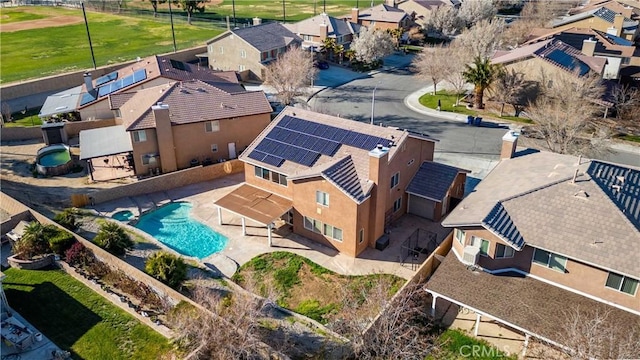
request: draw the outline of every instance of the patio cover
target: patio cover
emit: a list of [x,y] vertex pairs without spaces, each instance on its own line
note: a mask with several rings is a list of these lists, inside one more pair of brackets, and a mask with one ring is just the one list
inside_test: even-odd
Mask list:
[[243,184],[238,188],[215,202],[215,205],[244,217],[249,218],[261,224],[268,225],[280,217],[292,208],[292,201],[272,193],[247,184]]
[[49,116],[61,113],[65,113],[75,111],[82,88],[82,86],[77,86],[48,96],[39,113],[38,116],[42,118],[43,117]]
[[82,160],[125,153],[132,151],[132,145],[130,135],[126,132],[125,127],[121,125],[106,127],[80,131],[80,159]]

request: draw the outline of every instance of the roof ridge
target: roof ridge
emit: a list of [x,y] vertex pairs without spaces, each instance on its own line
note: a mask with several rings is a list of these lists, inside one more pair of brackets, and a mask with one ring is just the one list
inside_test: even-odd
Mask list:
[[[500,203],[512,200],[541,190],[549,187],[557,185],[564,182],[572,179],[574,175],[567,177],[542,185],[514,195],[498,200]],[[585,171],[582,175],[586,175]]]

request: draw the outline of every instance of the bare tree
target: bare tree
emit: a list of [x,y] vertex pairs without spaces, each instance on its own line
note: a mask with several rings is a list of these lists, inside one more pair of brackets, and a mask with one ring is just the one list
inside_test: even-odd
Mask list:
[[459,46],[467,48],[470,50],[473,56],[478,56],[484,58],[488,58],[492,56],[495,50],[501,48],[503,41],[503,36],[505,29],[505,24],[503,20],[499,19],[491,20],[482,20],[469,29],[464,30],[462,34],[455,40]]
[[501,104],[500,115],[501,118],[503,116],[505,104],[511,104],[515,110],[515,116],[518,116],[520,110],[526,103],[527,96],[533,86],[536,83],[525,79],[524,74],[513,69],[509,71],[502,71],[498,76],[491,89],[492,97]]
[[430,330],[432,329],[432,321],[428,315],[426,294],[420,285],[416,284],[408,286],[391,298],[389,294],[390,282],[381,277],[378,282],[369,289],[363,284],[356,288],[346,286],[342,289],[343,301],[339,319],[335,318],[330,322],[329,327],[351,340],[354,358],[366,360],[372,359],[423,359],[430,353],[434,343]]
[[287,105],[291,104],[295,96],[301,95],[303,91],[310,83],[317,71],[313,66],[313,60],[312,53],[304,50],[299,47],[295,47],[288,50],[273,63],[268,66],[265,73],[265,84],[274,88],[278,97],[283,103]]
[[640,92],[637,88],[626,85],[619,85],[614,86],[611,91],[611,95],[616,111],[616,118],[621,120],[632,119],[632,117],[640,117]]
[[464,23],[458,15],[458,10],[450,6],[443,6],[438,7],[431,12],[428,19],[425,22],[424,26],[429,31],[435,32],[442,35],[449,36],[453,35],[460,31],[464,27]]
[[459,10],[458,16],[464,21],[466,27],[470,27],[474,25],[483,20],[490,20],[494,18],[497,13],[497,9],[494,5],[492,0],[475,0],[471,1],[464,1],[461,6]]
[[422,30],[418,27],[413,27],[409,30],[408,34],[408,38],[409,42],[417,42],[422,43],[422,40],[423,42],[425,36]]
[[357,38],[353,40],[350,47],[355,53],[356,60],[369,64],[378,60],[394,52],[394,43],[391,35],[385,31],[378,30],[363,27]]
[[473,57],[469,50],[458,43],[454,41],[449,46],[450,57],[448,61],[449,66],[447,68],[448,71],[444,74],[444,79],[455,93],[456,95],[456,102],[455,106],[459,106],[460,99],[460,95],[465,92],[468,83],[463,74],[466,68],[465,66],[473,60]]
[[[598,122],[596,116],[599,109],[598,103],[602,96],[604,88],[598,75],[580,77],[576,74],[559,73],[550,82],[546,74],[541,73],[541,85],[542,93],[534,103],[530,104],[527,110],[527,115],[537,124],[531,128],[534,134],[543,139],[548,150],[556,153],[594,156],[605,149],[605,141],[609,136],[607,129]],[[592,135],[587,137],[587,131]]]
[[453,51],[448,45],[433,45],[435,46],[425,47],[419,55],[415,57],[412,63],[413,68],[419,77],[430,80],[433,84],[433,95],[436,95],[437,89],[437,84],[445,78],[445,76],[451,72],[452,59]]

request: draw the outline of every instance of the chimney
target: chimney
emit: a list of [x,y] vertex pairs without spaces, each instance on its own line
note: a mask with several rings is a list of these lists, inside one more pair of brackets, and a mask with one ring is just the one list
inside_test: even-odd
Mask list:
[[94,90],[92,82],[92,78],[91,73],[88,72],[83,74],[84,80],[87,92],[91,92]]
[[[369,220],[369,231],[371,235],[370,239],[377,239],[384,235],[385,213],[390,201],[394,201],[395,198],[389,200],[391,176],[388,169],[388,160],[389,148],[379,145],[369,152],[369,181],[373,182],[374,186],[371,191],[371,200]],[[396,195],[394,190],[394,197]]]
[[230,27],[230,20],[229,16],[226,16],[226,20],[227,30],[228,30],[232,29]]
[[583,40],[582,50],[581,50],[584,55],[590,56],[594,56],[596,44],[597,44],[597,41],[592,38],[587,39]]
[[396,7],[396,0],[386,0],[385,2],[387,6],[394,7]]
[[613,26],[616,30],[616,36],[621,36],[622,32],[624,19],[624,15],[620,14],[616,14],[614,19]]
[[622,12],[622,16],[623,14],[626,18],[630,18],[631,20],[633,13],[633,7],[629,6],[624,6],[624,8]]
[[253,24],[254,26],[261,25],[262,23],[262,19],[257,17],[254,17],[253,20]]
[[326,23],[322,23],[321,25],[320,23],[320,41],[321,41],[325,40],[328,36],[328,26]]
[[359,9],[357,8],[352,8],[351,13],[351,22],[356,23],[358,23],[359,15]]
[[[178,170],[174,146],[174,142],[169,109],[169,105],[159,102],[156,105],[152,106],[152,110],[156,125],[156,131],[157,141],[161,164],[162,174]],[[187,167],[185,163],[183,167]]]
[[500,156],[500,160],[513,158],[517,147],[517,142],[519,134],[511,130],[502,137],[502,143]]

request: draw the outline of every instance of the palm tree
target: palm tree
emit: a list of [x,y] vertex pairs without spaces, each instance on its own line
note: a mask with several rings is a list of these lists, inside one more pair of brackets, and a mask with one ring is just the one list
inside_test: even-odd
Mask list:
[[94,241],[97,245],[115,255],[124,255],[127,250],[132,248],[134,244],[129,235],[125,231],[124,229],[117,224],[112,222],[108,222],[101,225],[100,230],[94,239]]
[[325,54],[327,61],[331,57],[330,55],[334,52],[337,45],[337,43],[335,38],[327,38],[323,40],[322,49],[322,50]]
[[36,256],[46,254],[50,252],[49,239],[57,234],[57,228],[52,225],[43,226],[42,224],[36,221],[32,221],[29,225],[25,227],[24,232],[20,240],[15,243],[13,247],[13,252],[20,255],[26,259],[30,259]]
[[496,64],[491,64],[490,59],[477,56],[472,65],[465,65],[466,70],[463,73],[465,80],[474,84],[474,108],[483,109],[483,101],[484,91],[490,87],[501,71],[501,67]]

